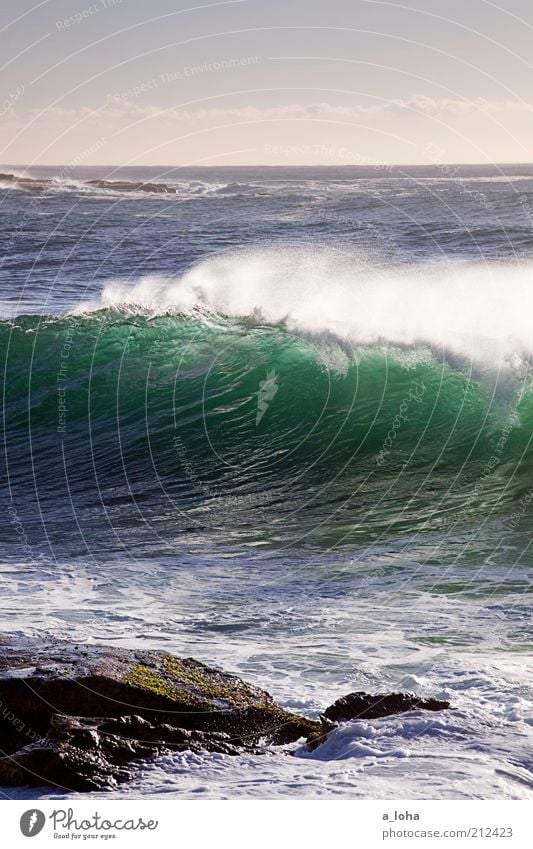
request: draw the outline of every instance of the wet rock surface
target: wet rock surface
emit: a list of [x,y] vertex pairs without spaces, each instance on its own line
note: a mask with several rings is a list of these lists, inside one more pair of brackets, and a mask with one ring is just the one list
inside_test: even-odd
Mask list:
[[330,723],[339,723],[359,719],[375,719],[405,712],[414,709],[422,709],[432,711],[437,711],[450,708],[450,703],[446,701],[441,701],[434,699],[422,699],[413,694],[400,693],[369,695],[363,692],[354,692],[340,698],[332,705],[327,708],[321,716],[327,726]]
[[337,723],[356,718],[371,718],[402,712],[413,707],[437,710],[450,706],[445,702],[425,701],[409,695],[369,696],[361,692],[347,695],[328,708],[318,722],[291,713],[278,706],[266,691],[191,658],[181,658],[161,652],[73,644],[59,641],[37,641],[0,637],[0,785],[56,786],[68,791],[108,790],[133,777],[138,762],[167,751],[210,751],[236,756],[244,752],[264,753],[269,746],[284,745],[304,738],[315,749]]
[[134,761],[159,754],[163,750],[213,751],[233,755],[246,751],[262,751],[266,746],[290,743],[318,730],[319,724],[281,709],[267,692],[244,682],[238,677],[207,666],[191,658],[179,658],[165,653],[63,643],[4,640],[0,647],[0,784],[37,786],[50,784],[70,790],[95,790],[113,786],[131,777]]

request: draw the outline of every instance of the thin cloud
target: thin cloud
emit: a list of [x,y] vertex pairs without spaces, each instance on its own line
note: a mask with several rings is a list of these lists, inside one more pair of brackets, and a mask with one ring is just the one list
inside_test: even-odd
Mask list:
[[372,104],[337,105],[326,102],[318,102],[307,104],[292,104],[261,108],[250,106],[227,108],[218,107],[194,109],[167,108],[162,106],[144,105],[134,100],[127,100],[111,95],[104,106],[95,110],[85,107],[69,109],[55,107],[47,110],[33,110],[30,117],[58,123],[82,119],[86,120],[97,119],[132,120],[157,118],[187,124],[241,122],[259,122],[288,119],[299,120],[318,120],[355,121],[381,115],[418,115],[431,117],[446,116],[464,116],[486,113],[533,113],[533,104],[521,101],[491,101],[481,98],[470,100],[437,99],[422,95],[414,95],[407,99],[396,99],[386,103]]

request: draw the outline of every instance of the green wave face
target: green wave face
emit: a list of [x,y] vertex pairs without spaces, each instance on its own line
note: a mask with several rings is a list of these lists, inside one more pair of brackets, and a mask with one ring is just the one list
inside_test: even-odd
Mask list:
[[224,527],[275,528],[278,534],[372,538],[391,526],[396,534],[417,527],[430,529],[510,511],[529,492],[533,453],[529,444],[533,422],[532,395],[523,393],[519,401],[501,393],[498,381],[481,380],[427,353],[373,347],[352,351],[333,338],[302,338],[283,328],[207,315],[151,317],[104,309],[97,313],[59,318],[25,317],[1,325],[5,388],[4,459],[12,497],[31,501],[45,511],[91,510],[103,505],[125,519],[139,509],[176,521]]

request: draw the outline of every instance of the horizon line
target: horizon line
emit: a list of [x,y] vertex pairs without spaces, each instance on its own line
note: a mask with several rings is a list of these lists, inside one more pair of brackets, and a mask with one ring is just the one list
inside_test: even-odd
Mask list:
[[483,162],[450,162],[428,163],[383,163],[379,164],[361,163],[342,163],[336,164],[330,163],[290,164],[292,163],[274,164],[259,163],[251,164],[228,164],[222,165],[208,164],[159,164],[155,163],[138,165],[112,163],[94,164],[72,163],[12,163],[6,162],[0,163],[0,167],[21,168],[43,167],[74,168],[78,167],[95,168],[170,168],[174,169],[183,168],[319,168],[344,168],[384,170],[395,168],[431,168],[442,169],[450,167],[479,167],[496,168],[514,166],[533,166],[533,160],[528,162],[522,161],[510,161],[489,163]]

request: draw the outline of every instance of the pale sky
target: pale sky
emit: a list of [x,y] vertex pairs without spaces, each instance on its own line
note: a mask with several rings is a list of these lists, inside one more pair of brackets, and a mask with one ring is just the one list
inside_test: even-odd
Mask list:
[[392,0],[231,0],[201,4],[195,0],[40,0],[3,0],[0,9],[1,68],[0,115],[0,162],[4,164],[123,165],[322,165],[399,163],[529,162],[533,161],[533,5],[532,0],[411,0],[405,4]]

